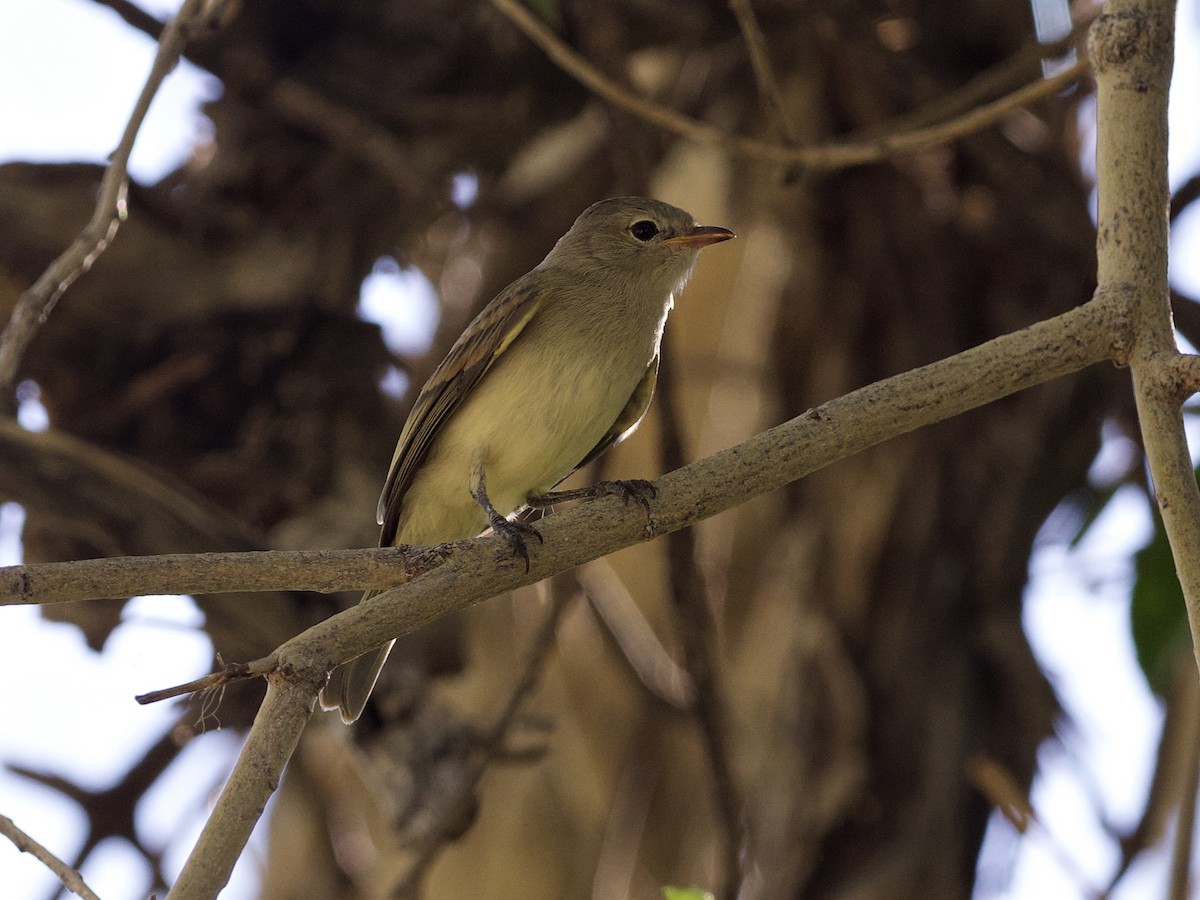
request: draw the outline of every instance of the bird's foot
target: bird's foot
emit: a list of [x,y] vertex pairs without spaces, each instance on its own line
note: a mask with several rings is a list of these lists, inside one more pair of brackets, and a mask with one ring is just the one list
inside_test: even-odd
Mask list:
[[490,500],[487,494],[484,474],[480,472],[475,486],[472,492],[475,499],[486,514],[493,532],[509,543],[514,558],[524,559],[526,573],[530,568],[530,561],[527,544],[527,536],[535,537],[539,543],[544,542],[541,534],[534,526],[525,522],[511,521],[499,513]]
[[604,496],[619,496],[627,503],[634,500],[642,506],[648,518],[651,512],[650,501],[656,496],[657,490],[651,481],[640,479],[602,481],[584,488],[549,492],[545,494],[529,496],[526,501],[529,506],[540,509],[571,500],[589,500]]
[[489,514],[492,529],[500,537],[509,543],[514,558],[520,558],[524,560],[526,573],[530,568],[530,562],[527,544],[527,537],[532,536],[540,543],[544,542],[542,535],[533,525],[523,522],[510,520],[498,515]]

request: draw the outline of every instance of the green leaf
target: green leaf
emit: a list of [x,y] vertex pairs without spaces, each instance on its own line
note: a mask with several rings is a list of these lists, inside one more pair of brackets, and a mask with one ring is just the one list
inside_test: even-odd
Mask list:
[[1156,515],[1154,540],[1135,556],[1135,578],[1130,615],[1132,636],[1140,665],[1152,690],[1160,696],[1165,696],[1179,655],[1191,652],[1191,641],[1182,589],[1178,580],[1171,551],[1160,517]]
[[714,900],[713,894],[700,888],[688,888],[684,889],[670,886],[664,886],[662,890],[665,900]]

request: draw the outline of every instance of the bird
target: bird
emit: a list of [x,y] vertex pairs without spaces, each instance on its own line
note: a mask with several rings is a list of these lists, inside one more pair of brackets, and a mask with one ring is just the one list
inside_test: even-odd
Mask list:
[[[562,480],[632,434],[646,413],[656,386],[663,331],[676,294],[688,279],[702,248],[737,236],[726,227],[698,225],[691,214],[664,202],[644,197],[618,197],[595,202],[583,212],[538,265],[497,294],[467,326],[420,391],[401,432],[379,500],[380,546],[428,545],[474,537],[490,527],[528,564],[527,537],[542,538],[531,524],[509,518],[525,509],[598,493],[621,493],[648,505],[649,482],[605,482],[578,491],[552,492]],[[395,640],[334,669],[321,693],[321,706],[339,711],[347,725],[359,718]],[[360,600],[365,602],[383,591],[370,590]]]

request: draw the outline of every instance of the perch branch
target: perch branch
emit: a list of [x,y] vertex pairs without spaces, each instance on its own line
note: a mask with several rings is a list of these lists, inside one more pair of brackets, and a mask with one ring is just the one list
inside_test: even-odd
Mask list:
[[[437,554],[423,548],[371,548],[365,549],[297,551],[252,551],[119,557],[21,565],[0,568],[0,606],[58,603],[102,598],[136,596],[147,593],[210,594],[284,590],[328,592],[396,587],[432,564]],[[148,584],[166,585],[166,589],[147,591]]]

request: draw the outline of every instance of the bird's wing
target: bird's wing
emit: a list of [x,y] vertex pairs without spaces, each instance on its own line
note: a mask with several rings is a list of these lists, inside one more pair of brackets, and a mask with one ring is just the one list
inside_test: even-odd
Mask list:
[[576,467],[577,469],[587,465],[616,444],[621,442],[637,428],[649,408],[656,387],[659,362],[659,357],[657,353],[647,367],[643,376],[635,388],[627,403],[610,428],[599,442]]
[[380,546],[390,546],[395,537],[404,496],[442,427],[453,415],[490,367],[521,333],[541,304],[544,293],[528,275],[512,284],[493,299],[471,322],[433,373],[416,400],[400,436],[378,505],[377,520],[382,527]]

